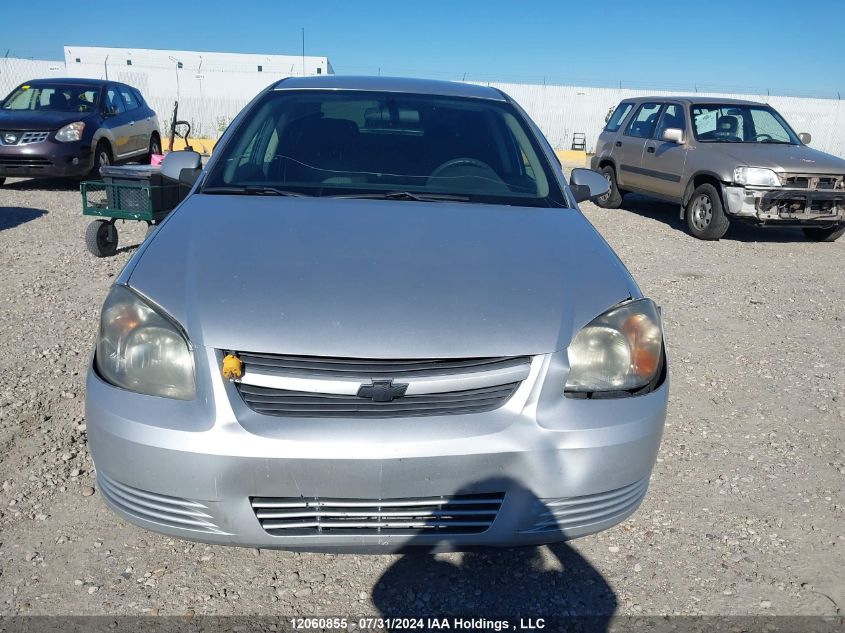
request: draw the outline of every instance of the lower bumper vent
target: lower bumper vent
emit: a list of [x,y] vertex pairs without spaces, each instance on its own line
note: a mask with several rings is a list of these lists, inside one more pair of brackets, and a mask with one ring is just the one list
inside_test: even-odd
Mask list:
[[225,534],[213,521],[205,505],[195,501],[148,492],[118,482],[101,473],[97,473],[97,481],[101,493],[108,503],[118,510],[132,517],[168,527],[217,534]]
[[421,533],[452,534],[476,534],[486,531],[496,518],[504,497],[503,492],[449,497],[429,497],[371,500],[362,499],[280,498],[254,497],[250,499],[251,505],[263,529],[272,535],[281,536],[332,534],[417,534]]
[[559,531],[565,535],[567,531],[600,522],[614,520],[632,513],[642,501],[647,491],[649,479],[646,478],[621,488],[606,492],[576,497],[538,500],[536,521],[532,527],[523,531],[529,533]]

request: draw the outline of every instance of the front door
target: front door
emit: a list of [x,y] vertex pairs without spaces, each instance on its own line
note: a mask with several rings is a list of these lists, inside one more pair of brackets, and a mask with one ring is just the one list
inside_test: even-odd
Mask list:
[[109,84],[106,89],[103,101],[104,122],[103,127],[109,129],[114,139],[114,145],[115,159],[124,159],[133,153],[134,149],[132,136],[133,128],[130,124],[131,119],[127,114],[123,101],[115,85]]
[[[646,141],[645,148],[641,164],[643,177],[647,189],[661,196],[673,198],[681,198],[683,193],[681,189],[681,184],[687,152],[687,127],[683,105],[675,103],[667,103],[661,114],[652,138]],[[680,129],[684,134],[684,142],[680,144],[661,140],[665,130],[671,128]]]
[[654,131],[662,103],[648,102],[640,105],[622,134],[615,140],[614,154],[618,156],[619,169],[617,175],[618,186],[623,189],[627,187],[638,189],[647,189],[647,180],[642,177],[642,159],[646,142],[651,136]]

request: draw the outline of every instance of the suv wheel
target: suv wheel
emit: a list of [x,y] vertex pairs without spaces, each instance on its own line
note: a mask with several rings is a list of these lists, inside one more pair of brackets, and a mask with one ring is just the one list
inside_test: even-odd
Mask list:
[[692,235],[703,240],[719,240],[726,232],[730,223],[723,210],[721,199],[718,192],[712,184],[703,184],[695,189],[687,204],[685,213],[688,226]]
[[802,229],[806,237],[812,241],[823,242],[832,242],[836,240],[844,234],[845,234],[845,225],[842,225],[825,228],[809,227],[805,227]]
[[101,176],[99,171],[102,166],[108,166],[112,164],[112,156],[110,147],[107,141],[102,140],[97,143],[94,155],[94,163],[88,179],[99,180]]
[[148,150],[143,162],[150,164],[152,160],[152,155],[157,154],[159,155],[162,154],[161,146],[161,142],[157,134],[153,134],[150,139]]
[[603,208],[612,209],[619,208],[622,202],[622,195],[616,184],[615,171],[612,166],[607,165],[601,169],[600,172],[608,182],[610,188],[608,193],[596,199],[596,204]]

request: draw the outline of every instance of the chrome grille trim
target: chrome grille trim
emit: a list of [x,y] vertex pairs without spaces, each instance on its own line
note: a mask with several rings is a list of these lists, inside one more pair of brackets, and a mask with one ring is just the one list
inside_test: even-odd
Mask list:
[[568,530],[630,514],[640,505],[647,491],[649,479],[646,478],[628,485],[608,492],[569,498],[545,499],[538,501],[534,525],[522,531],[528,533],[551,531],[560,531],[564,533]]
[[225,534],[214,522],[205,505],[191,500],[148,492],[116,481],[101,473],[97,473],[97,481],[102,495],[110,504],[125,513],[137,518],[169,527],[215,534]]
[[[244,376],[234,381],[238,392],[246,405],[258,413],[286,417],[393,417],[460,414],[486,412],[502,406],[531,374],[532,356],[452,359],[405,359],[395,360],[289,356],[240,352],[229,352],[237,355],[244,364]],[[398,395],[388,403],[359,396],[360,390],[376,380],[391,380],[402,386]]]
[[236,353],[248,369],[252,368],[290,376],[305,375],[321,377],[331,376],[338,377],[388,377],[396,379],[407,376],[417,377],[484,372],[530,364],[531,356],[509,357],[491,357],[456,359],[367,359],[300,356],[240,352]]
[[378,402],[357,396],[270,389],[243,384],[236,385],[245,403],[256,412],[268,415],[287,417],[356,417],[361,418],[426,416],[431,415],[447,415],[486,412],[500,407],[510,398],[520,383],[516,382],[503,385],[461,391],[404,396],[389,402]]
[[29,132],[24,132],[19,142],[20,145],[25,145],[38,143],[43,142],[46,140],[50,133],[49,131],[33,131]]
[[[46,141],[51,132],[42,130],[34,131],[2,130],[4,131],[0,131],[0,145],[7,146],[28,145]],[[12,143],[7,143],[4,137],[8,134],[12,134],[16,136],[16,141]]]
[[372,500],[324,498],[280,498],[254,497],[249,500],[261,527],[270,534],[283,536],[346,532],[357,534],[401,534],[414,533],[463,534],[484,532],[493,524],[504,498],[503,492],[450,497],[428,497]]

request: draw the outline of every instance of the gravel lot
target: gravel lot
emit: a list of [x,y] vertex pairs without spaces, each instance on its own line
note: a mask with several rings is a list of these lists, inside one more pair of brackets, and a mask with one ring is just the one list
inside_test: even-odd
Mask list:
[[0,502],[0,614],[388,614],[403,613],[554,614],[588,613],[647,614],[842,614],[845,607],[845,319],[845,239],[829,245],[807,242],[799,231],[734,228],[716,244],[697,241],[684,232],[674,206],[639,198],[627,198],[623,210],[607,211],[585,204],[585,213],[621,256],[645,291],[664,307],[672,384],[668,423],[649,495],[636,515],[611,531],[556,547],[443,555],[375,556],[327,555],[212,547],[144,532],[111,514],[100,497],[87,451],[83,401],[85,366],[105,291],[145,234],[142,224],[120,226],[122,247],[116,257],[99,261],[85,251],[79,193],[74,184],[18,180],[0,187]]

